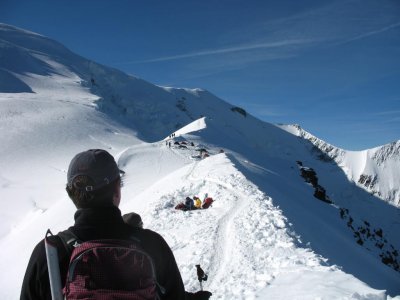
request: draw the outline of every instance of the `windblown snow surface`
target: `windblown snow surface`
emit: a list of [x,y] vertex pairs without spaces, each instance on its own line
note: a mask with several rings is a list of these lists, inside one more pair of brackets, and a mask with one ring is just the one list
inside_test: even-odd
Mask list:
[[[260,121],[205,91],[158,87],[139,79],[89,61],[72,53],[61,45],[45,37],[3,24],[0,28],[0,194],[2,205],[0,224],[0,299],[17,299],[27,263],[33,248],[49,227],[54,233],[72,225],[75,208],[65,193],[66,170],[71,159],[77,152],[92,148],[104,148],[115,156],[121,169],[125,171],[121,210],[124,214],[134,211],[142,215],[144,227],[160,232],[173,250],[187,291],[199,291],[195,265],[199,263],[209,276],[203,287],[213,293],[212,299],[389,299],[400,296],[400,276],[396,254],[400,247],[400,211],[354,184],[334,161],[321,160],[310,147],[310,142],[271,124]],[[203,197],[207,194],[216,201],[209,209],[182,212],[173,208],[188,196]],[[317,173],[319,185],[327,192],[325,202],[314,197],[315,184],[306,181],[300,174],[311,168]],[[206,149],[210,156],[202,159],[199,149]],[[168,137],[175,132],[174,141]]]

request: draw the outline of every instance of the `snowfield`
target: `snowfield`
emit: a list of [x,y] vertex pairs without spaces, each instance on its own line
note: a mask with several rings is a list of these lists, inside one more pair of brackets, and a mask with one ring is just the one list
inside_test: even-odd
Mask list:
[[[144,227],[159,232],[173,249],[187,291],[199,291],[195,265],[199,263],[209,276],[203,287],[213,293],[212,299],[356,299],[369,300],[400,299],[400,274],[398,253],[400,249],[400,209],[385,198],[387,190],[398,191],[399,183],[397,144],[353,154],[307,138],[292,127],[276,126],[259,120],[204,90],[159,87],[77,56],[61,45],[45,37],[0,23],[0,53],[5,59],[0,62],[0,196],[3,205],[0,220],[0,299],[18,299],[23,276],[33,247],[43,238],[47,229],[58,232],[72,225],[75,208],[65,193],[66,173],[69,162],[76,153],[92,148],[102,148],[114,155],[121,169],[125,171],[121,205],[122,213],[137,212],[142,216]],[[207,195],[215,200],[210,208],[188,211],[175,210],[175,206],[187,197],[199,196],[202,200]],[[357,182],[361,174],[379,176],[372,189],[373,193]]]
[[[324,294],[328,298],[370,299],[366,295],[379,295],[379,299],[384,299],[384,292],[377,292],[342,272],[338,268],[327,266],[322,258],[306,248],[298,247],[297,239],[290,230],[290,226],[280,210],[273,205],[273,200],[261,192],[238,171],[224,154],[219,154],[198,163],[194,163],[172,174],[165,179],[157,183],[150,189],[137,197],[138,202],[149,204],[141,214],[145,216],[144,222],[149,228],[159,231],[167,240],[175,253],[181,272],[185,273],[184,280],[186,288],[191,291],[199,290],[194,265],[198,263],[211,275],[203,287],[214,292],[213,299],[268,299],[272,296],[286,300],[288,296],[298,299],[309,299]],[[180,202],[188,195],[202,195],[207,194],[216,200],[211,209],[183,212],[172,209]],[[276,278],[287,278],[288,276],[296,277],[297,292],[280,286],[281,282],[275,283]],[[123,210],[132,211],[140,211],[133,202],[123,206]],[[304,289],[308,284],[322,287],[316,293]],[[354,293],[354,289],[361,291],[360,298]],[[301,274],[307,274],[304,280]],[[294,282],[288,281],[289,287]]]

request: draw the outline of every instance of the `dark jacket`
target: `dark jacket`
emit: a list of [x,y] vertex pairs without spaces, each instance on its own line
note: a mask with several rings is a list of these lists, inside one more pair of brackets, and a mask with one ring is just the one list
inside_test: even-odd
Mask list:
[[[124,223],[120,211],[117,207],[113,207],[100,208],[79,209],[75,214],[75,225],[69,228],[81,241],[100,239],[126,239],[133,235],[141,241],[142,246],[152,257],[155,265],[158,283],[166,289],[166,292],[161,299],[185,300],[185,294],[183,282],[174,257],[171,250],[163,238],[158,234],[148,229],[134,228]],[[43,239],[34,249],[27,268],[23,282],[20,299],[26,300],[31,299],[45,300],[51,298],[48,273],[45,250]],[[61,240],[57,238],[55,240],[59,254],[60,267],[62,284],[64,287],[69,261],[69,255],[62,244]]]

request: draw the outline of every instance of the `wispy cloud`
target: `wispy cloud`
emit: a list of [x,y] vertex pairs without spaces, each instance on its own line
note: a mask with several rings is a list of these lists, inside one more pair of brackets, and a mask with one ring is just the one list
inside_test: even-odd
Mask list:
[[[383,33],[390,30],[400,27],[400,18],[398,14],[398,4],[387,2],[381,2],[366,0],[358,0],[348,1],[336,0],[324,5],[314,6],[307,10],[294,15],[279,19],[269,21],[258,26],[258,29],[250,31],[257,35],[284,36],[288,39],[293,38],[318,40],[322,42],[337,42],[333,45],[348,43]],[[247,33],[244,29],[241,36],[245,37]]]
[[392,123],[396,123],[400,122],[400,110],[391,110],[389,111],[384,111],[372,113],[370,115],[380,120],[382,123],[387,124]]
[[385,27],[367,32],[351,38],[346,40],[339,43],[337,44],[343,44],[355,41],[369,37],[375,35],[382,33],[395,28],[400,27],[400,22],[385,26]]
[[309,44],[315,42],[315,40],[307,39],[291,39],[293,40],[288,40],[269,42],[252,44],[232,46],[223,48],[203,50],[203,51],[192,52],[188,53],[161,57],[152,59],[135,61],[130,61],[115,63],[118,64],[127,64],[148,63],[168,61],[199,57],[223,54],[246,51],[261,49],[282,48],[302,45]]
[[382,4],[372,0],[334,0],[327,4],[310,6],[308,10],[303,10],[291,15],[289,9],[289,14],[278,19],[257,20],[244,26],[233,28],[229,31],[217,32],[215,38],[219,44],[215,44],[203,49],[195,49],[182,53],[174,53],[170,55],[154,54],[147,59],[140,58],[133,60],[126,60],[114,63],[114,65],[127,65],[152,64],[173,62],[173,71],[170,80],[208,77],[226,72],[245,69],[261,63],[299,57],[308,51],[322,49],[328,47],[333,47],[383,33],[400,27],[400,18],[395,12],[393,5],[389,3]]
[[284,117],[292,114],[291,113],[287,108],[284,112],[281,106],[277,105],[260,104],[250,103],[244,103],[244,106],[254,115],[261,118],[266,117]]
[[393,117],[395,118],[391,118],[386,121],[386,123],[396,123],[400,122],[400,117]]
[[347,133],[360,134],[364,134],[379,133],[386,132],[389,130],[386,128],[377,128],[373,126],[369,126],[371,127],[366,127],[354,129],[351,127],[349,127],[346,129]]
[[378,112],[374,113],[374,115],[383,116],[391,115],[395,115],[399,114],[400,116],[400,110],[393,110],[391,111],[386,111]]

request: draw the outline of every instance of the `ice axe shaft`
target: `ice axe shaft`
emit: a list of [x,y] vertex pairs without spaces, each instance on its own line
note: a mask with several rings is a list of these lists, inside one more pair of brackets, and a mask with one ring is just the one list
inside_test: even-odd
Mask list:
[[52,300],[63,300],[60,271],[59,265],[58,254],[57,248],[49,241],[48,237],[49,235],[54,236],[49,229],[46,234],[45,240],[45,244],[46,256],[48,268],[50,285]]

